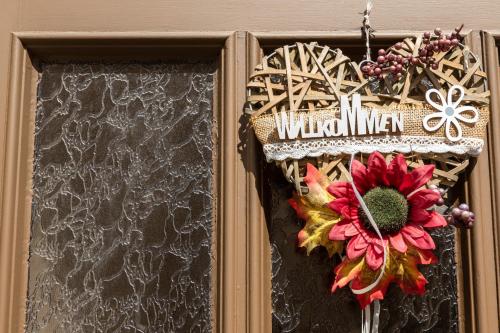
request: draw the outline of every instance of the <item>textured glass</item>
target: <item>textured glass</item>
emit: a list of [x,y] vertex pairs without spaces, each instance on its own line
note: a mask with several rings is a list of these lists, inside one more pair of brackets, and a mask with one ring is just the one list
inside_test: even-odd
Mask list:
[[212,106],[214,63],[193,63],[125,64],[52,64],[43,66],[39,81],[36,120],[31,244],[30,248],[27,323],[27,332],[209,332],[211,328],[210,276],[212,257]]
[[[316,249],[308,256],[296,246],[296,236],[302,224],[286,200],[291,196],[292,188],[281,178],[270,181],[272,199],[270,232],[272,251],[272,275],[273,332],[361,332],[361,311],[354,296],[347,287],[330,294],[330,289],[333,277],[333,266],[339,263],[340,258],[329,259],[325,249]],[[450,227],[431,233],[438,247],[435,253],[439,258],[439,264],[419,267],[428,280],[427,291],[424,296],[406,296],[394,285],[390,287],[385,300],[381,302],[382,308],[381,313],[380,332],[403,332],[407,333],[418,332],[457,332],[458,316],[454,248],[454,230]]]

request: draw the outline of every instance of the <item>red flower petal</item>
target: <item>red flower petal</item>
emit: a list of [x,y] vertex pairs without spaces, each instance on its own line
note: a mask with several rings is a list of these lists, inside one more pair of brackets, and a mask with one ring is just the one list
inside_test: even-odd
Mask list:
[[399,189],[400,185],[402,182],[404,177],[407,173],[407,165],[404,156],[401,154],[397,154],[391,161],[387,169],[387,176],[389,183],[397,189]]
[[329,233],[329,239],[334,241],[345,240],[347,239],[345,232],[348,227],[350,227],[350,223],[345,223],[341,222],[336,224],[335,224],[332,228]]
[[389,236],[389,239],[390,243],[394,249],[401,253],[405,253],[407,250],[407,246],[405,242],[401,233],[396,233],[396,234]]
[[377,151],[369,155],[368,162],[368,167],[367,171],[370,178],[371,186],[373,187],[377,185],[388,186],[389,184],[386,173],[387,173],[387,165],[384,157]]
[[366,248],[369,244],[369,242],[366,236],[362,234],[360,234],[359,238],[358,236],[357,244],[355,244],[355,248],[358,250],[360,250],[364,248],[366,249]]
[[336,181],[338,182],[334,182],[327,187],[327,191],[336,198],[347,198],[354,199],[355,197],[354,192],[352,188],[352,184],[350,182]]
[[435,244],[432,238],[429,234],[426,233],[425,236],[414,240],[416,243],[415,246],[421,249],[431,250],[435,249]]
[[356,236],[356,237],[351,238],[347,246],[346,251],[348,259],[351,260],[355,259],[361,256],[365,253],[368,246],[368,243],[360,236]]
[[360,162],[357,160],[353,160],[351,167],[351,171],[352,177],[357,189],[360,193],[362,196],[368,190],[372,187],[370,183],[366,167]]
[[359,221],[352,221],[347,227],[345,230],[345,233],[344,233],[346,237],[352,237],[361,233],[361,228],[359,224]]
[[418,189],[429,181],[432,177],[434,169],[434,165],[424,165],[415,169],[410,173],[405,175],[401,184],[399,187],[399,191],[404,194],[407,195]]
[[401,231],[406,233],[409,235],[410,235],[415,238],[419,238],[423,236],[425,232],[422,228],[416,225],[411,224],[407,224],[409,225],[404,226]]
[[409,220],[413,223],[418,224],[422,224],[427,222],[431,217],[431,216],[430,212],[424,209],[420,208],[415,208],[415,210],[412,206],[410,212],[409,216]]
[[402,234],[407,242],[416,247],[420,249],[426,250],[430,250],[435,249],[435,244],[432,238],[428,233],[421,229],[422,235],[418,236],[415,235],[420,234],[415,231],[416,228],[412,228],[412,226],[406,225],[401,231]]
[[344,208],[349,208],[352,203],[352,201],[348,198],[343,197],[330,201],[332,202],[328,203],[328,207],[340,215],[344,215],[343,212]]
[[447,223],[444,217],[440,214],[434,211],[430,213],[430,219],[422,225],[423,227],[428,228],[443,227],[447,225]]
[[380,254],[383,250],[383,247],[387,246],[387,239],[383,236],[384,237],[383,240],[380,240],[380,239],[376,233],[370,231],[366,233],[369,235],[371,239],[370,242],[378,247],[380,251]]
[[353,220],[359,221],[358,216],[359,204],[357,200],[354,205],[351,205],[345,213],[349,216],[350,220],[355,221]]
[[355,207],[350,206],[346,206],[342,208],[341,212],[342,218],[343,216],[343,221],[350,222],[356,221],[358,220],[357,213],[357,208]]
[[434,205],[441,197],[441,195],[435,191],[430,189],[422,189],[412,194],[408,197],[408,201],[413,209],[416,208],[421,208],[426,209]]
[[371,269],[375,271],[379,269],[381,266],[383,262],[383,250],[381,254],[376,252],[374,247],[378,245],[371,244],[367,249],[366,254],[366,262]]
[[380,240],[377,242],[372,242],[373,250],[374,250],[376,254],[382,254],[383,256],[384,247],[380,245]]

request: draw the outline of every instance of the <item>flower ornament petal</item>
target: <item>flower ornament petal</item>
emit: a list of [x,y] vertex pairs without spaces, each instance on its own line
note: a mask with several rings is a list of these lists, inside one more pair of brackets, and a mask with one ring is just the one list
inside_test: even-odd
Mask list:
[[[462,129],[459,121],[469,124],[475,124],[479,119],[479,113],[476,108],[469,106],[458,107],[464,98],[465,94],[464,88],[458,85],[454,85],[449,89],[446,102],[443,96],[437,89],[429,89],[426,93],[425,97],[427,102],[439,111],[424,117],[423,122],[423,126],[425,130],[432,132],[436,131],[445,124],[445,134],[448,140],[452,142],[456,142],[462,139]],[[441,102],[441,106],[432,99],[432,94],[436,94]],[[429,121],[436,118],[440,118],[438,122],[433,125],[429,125]],[[466,117],[462,114],[467,114],[472,112],[472,117]],[[455,136],[452,132],[452,127],[455,127]],[[456,100],[453,99],[458,91],[458,96]]]
[[[462,137],[462,130],[461,126],[458,121],[454,118],[448,118],[446,122],[446,130],[445,128],[446,135],[449,140],[453,142],[459,141]],[[455,128],[457,135],[453,137],[451,130],[451,126],[452,124]]]
[[[444,107],[446,104],[445,98],[444,97],[439,91],[439,90],[433,88],[428,90],[425,95],[426,101],[436,109],[444,112]],[[441,103],[439,104],[433,101],[432,96],[430,95],[435,94],[438,96]]]
[[[423,126],[425,130],[432,132],[436,131],[441,127],[442,127],[446,120],[446,116],[444,112],[437,112],[428,115],[424,117],[423,122]],[[435,118],[440,118],[438,122],[434,125],[429,125],[429,121]]]
[[[464,122],[469,124],[473,124],[477,122],[479,119],[479,114],[478,109],[472,106],[463,106],[455,109],[455,116],[459,121]],[[472,118],[462,116],[463,113],[467,114],[472,112],[473,116]]]

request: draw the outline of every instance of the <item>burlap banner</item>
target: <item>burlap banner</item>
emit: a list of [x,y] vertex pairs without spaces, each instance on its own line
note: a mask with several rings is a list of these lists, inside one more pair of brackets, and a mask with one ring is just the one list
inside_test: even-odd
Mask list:
[[[390,108],[368,108],[362,107],[358,96],[354,95],[351,106],[346,99],[339,108],[318,109],[312,112],[304,111],[285,111],[263,114],[252,119],[252,124],[258,139],[263,145],[268,160],[281,160],[289,158],[301,158],[309,156],[318,156],[325,153],[336,154],[359,152],[369,153],[376,150],[383,152],[429,152],[477,155],[481,151],[489,114],[488,107],[460,112],[458,105],[454,110],[443,109],[442,111],[429,107],[415,108],[403,106]],[[436,129],[430,132],[424,127]],[[428,119],[425,127],[424,121],[428,115]]]

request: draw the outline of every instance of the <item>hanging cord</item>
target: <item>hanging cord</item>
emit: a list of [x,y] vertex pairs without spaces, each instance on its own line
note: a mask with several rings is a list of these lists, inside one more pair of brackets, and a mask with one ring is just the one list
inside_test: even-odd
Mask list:
[[361,29],[366,43],[366,53],[365,60],[371,62],[371,58],[370,39],[371,36],[374,31],[371,26],[370,23],[370,16],[373,5],[372,0],[367,0],[366,4],[366,8],[364,12],[363,21],[363,25]]
[[474,59],[475,59],[477,63],[478,59],[477,58],[473,53],[470,52],[470,48],[466,45],[464,45],[464,51],[463,49],[464,57],[464,67],[465,71],[468,71],[469,67],[469,56],[472,54]]
[[365,58],[359,64],[359,68],[361,69],[365,63],[374,63],[371,58],[370,39],[373,35],[374,30],[370,24],[370,17],[371,11],[373,7],[373,3],[372,0],[367,0],[366,4],[366,8],[363,14],[363,20],[361,30],[362,35],[365,39],[366,51]]
[[[350,182],[355,195],[358,200],[372,227],[381,241],[383,249],[383,263],[379,273],[375,281],[366,287],[361,289],[353,289],[351,285],[351,292],[357,295],[368,293],[376,287],[382,278],[384,274],[387,263],[387,250],[382,235],[362,197],[356,187],[353,180],[352,173],[352,166],[356,153],[352,153],[349,168],[349,182]],[[380,302],[376,299],[374,302],[374,307],[373,324],[371,321],[370,305],[366,306],[362,313],[362,333],[370,333],[370,327],[372,323],[371,333],[377,333],[378,331],[380,310]]]
[[380,301],[378,300],[373,301],[374,309],[373,320],[371,317],[371,312],[369,304],[361,313],[362,324],[362,328],[361,333],[378,333],[379,324],[380,310]]

